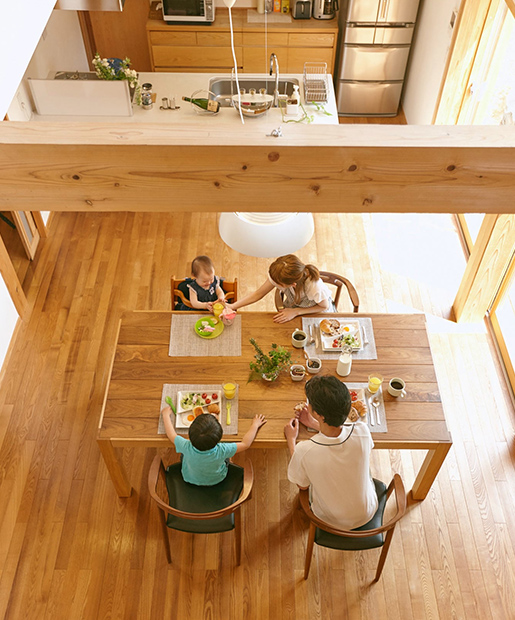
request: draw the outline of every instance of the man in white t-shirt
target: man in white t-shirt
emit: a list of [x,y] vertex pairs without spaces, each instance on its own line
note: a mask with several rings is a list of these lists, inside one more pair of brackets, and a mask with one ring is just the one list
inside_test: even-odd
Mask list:
[[[377,495],[370,473],[370,454],[374,444],[368,427],[363,421],[343,426],[351,408],[351,398],[347,386],[334,376],[322,376],[316,375],[306,383],[305,390],[309,405],[297,412],[297,417],[289,421],[284,430],[291,456],[288,471],[288,479],[303,489],[310,488],[312,510],[318,517],[337,528],[344,529],[354,529],[367,523],[374,515],[378,507]],[[296,445],[299,429],[299,422],[318,430],[318,434]]]

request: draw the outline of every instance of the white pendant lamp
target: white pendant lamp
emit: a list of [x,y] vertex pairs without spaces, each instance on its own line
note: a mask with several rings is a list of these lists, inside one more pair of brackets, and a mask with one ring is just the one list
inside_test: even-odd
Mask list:
[[230,213],[221,213],[219,223],[219,232],[222,239],[228,246],[244,255],[270,258],[296,252],[308,243],[314,232],[314,221],[311,213],[285,213],[234,212]]

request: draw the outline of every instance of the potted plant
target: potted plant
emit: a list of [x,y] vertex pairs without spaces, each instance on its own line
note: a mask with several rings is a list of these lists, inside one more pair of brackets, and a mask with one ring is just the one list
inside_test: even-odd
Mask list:
[[134,97],[134,102],[139,105],[141,102],[141,87],[139,83],[138,75],[136,71],[130,68],[130,58],[123,59],[115,58],[101,58],[97,52],[92,61],[97,77],[102,80],[115,81],[127,81],[131,94],[131,98]]
[[291,362],[291,353],[283,347],[273,343],[271,349],[268,354],[264,353],[253,337],[249,340],[256,352],[254,356],[255,360],[249,363],[251,371],[248,381],[258,378],[262,378],[268,381],[274,381],[283,370],[290,366]]

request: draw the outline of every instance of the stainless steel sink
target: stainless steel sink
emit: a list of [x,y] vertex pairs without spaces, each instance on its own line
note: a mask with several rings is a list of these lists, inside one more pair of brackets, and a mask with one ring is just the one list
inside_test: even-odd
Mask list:
[[[222,107],[231,107],[231,96],[237,93],[236,84],[235,80],[229,76],[225,77],[214,77],[210,79],[208,89],[214,94],[209,97],[215,99],[219,102]],[[242,77],[238,79],[240,88],[248,92],[252,88],[259,92],[260,88],[265,88],[268,94],[273,95],[275,86],[275,77]],[[293,85],[299,85],[299,81],[295,78],[279,78],[279,94],[285,94],[289,96],[293,93]]]

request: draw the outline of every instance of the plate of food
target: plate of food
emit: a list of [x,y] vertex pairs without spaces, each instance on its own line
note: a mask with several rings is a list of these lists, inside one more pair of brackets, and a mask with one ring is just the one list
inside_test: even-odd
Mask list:
[[366,398],[364,388],[358,389],[351,389],[349,390],[351,397],[351,410],[344,424],[351,424],[360,420],[366,422],[367,408]]
[[340,351],[344,345],[349,345],[356,351],[362,349],[362,339],[359,321],[355,320],[331,318],[322,320],[319,325],[322,345],[322,349],[326,351]]
[[196,334],[201,337],[207,339],[212,339],[218,337],[222,333],[224,329],[224,325],[222,321],[213,316],[205,316],[207,317],[202,317],[196,321],[194,328]]
[[196,417],[204,413],[210,413],[219,419],[221,408],[221,391],[215,390],[203,392],[179,391],[177,395],[177,405],[176,428],[188,428]]

